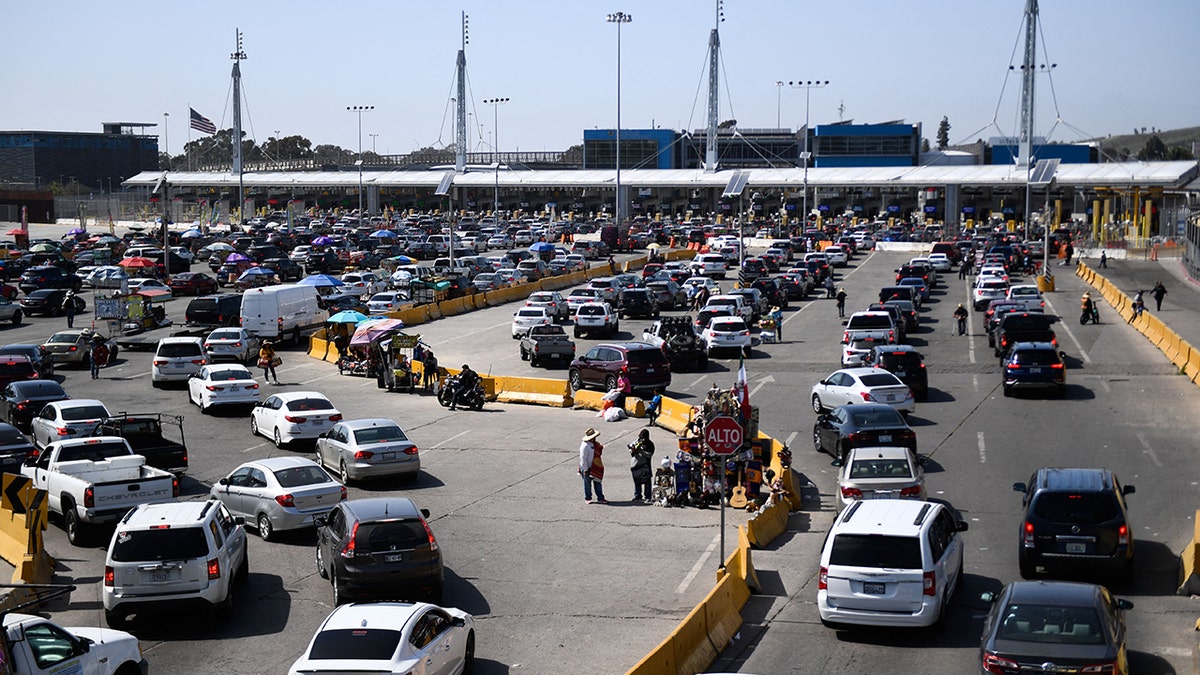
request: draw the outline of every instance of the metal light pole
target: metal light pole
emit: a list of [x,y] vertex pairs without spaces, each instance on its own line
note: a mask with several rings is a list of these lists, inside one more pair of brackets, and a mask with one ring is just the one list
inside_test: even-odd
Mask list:
[[368,135],[372,138],[372,150],[373,154],[377,154],[376,149],[376,140],[379,135],[378,133],[372,133]]
[[167,121],[169,116],[169,112],[163,112],[164,122],[164,127],[163,131],[164,141],[164,152],[167,156],[167,170],[171,171],[171,159],[169,151],[169,138]]
[[808,168],[811,155],[808,144],[809,132],[810,94],[812,89],[825,87],[829,84],[828,80],[823,81],[817,80],[815,81],[789,81],[789,85],[794,88],[804,88],[806,97],[804,137],[804,148],[801,154],[803,165],[803,205],[802,221],[805,226],[809,215],[808,200]]
[[614,202],[615,206],[614,211],[615,222],[619,229],[621,222],[621,184],[620,180],[621,166],[620,156],[621,150],[621,24],[632,22],[632,15],[622,12],[607,14],[606,21],[610,23],[615,23],[617,27],[617,81],[616,92],[617,114],[616,121],[615,182],[616,190]]
[[781,96],[782,88],[785,83],[782,81],[776,81],[775,84],[777,88],[777,128],[782,128],[781,121]]
[[363,167],[361,121],[363,112],[373,111],[375,106],[366,106],[356,105],[354,106],[347,106],[347,111],[356,113],[358,117],[358,159],[356,163],[359,170],[359,175],[358,198],[359,202],[358,213],[359,222],[361,225],[364,212],[363,209]]
[[507,103],[511,100],[506,97],[484,99],[483,104],[493,106],[494,114],[494,143],[492,146],[494,158],[494,188],[495,186],[493,215],[498,225],[499,221],[500,200],[499,175],[499,167],[500,161],[498,147],[498,110],[500,106]]

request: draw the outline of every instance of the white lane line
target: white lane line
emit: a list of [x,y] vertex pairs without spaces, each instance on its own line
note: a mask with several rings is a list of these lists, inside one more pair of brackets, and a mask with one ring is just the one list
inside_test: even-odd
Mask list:
[[703,568],[707,561],[715,550],[720,541],[720,533],[718,533],[696,562],[677,588],[675,593],[680,594],[685,592],[690,584]]
[[444,343],[490,331],[503,326],[511,326],[511,321],[506,321],[501,323],[500,323],[477,330],[457,335],[453,337],[445,338],[439,340]]
[[247,453],[253,450],[266,446],[270,444],[269,442],[264,442],[257,444],[244,449],[240,452]]
[[786,439],[784,445],[790,448],[793,442],[797,436],[799,432],[791,432]]
[[310,384],[310,383],[329,378],[338,376],[340,373],[335,372],[330,374],[302,381],[300,384]]
[[472,431],[468,429],[452,436],[430,447],[429,449],[435,449],[441,447],[454,440]]
[[[798,317],[805,310],[816,305],[816,300],[823,298],[820,294],[825,292],[823,288],[815,288],[812,292],[818,294],[815,298],[791,314],[783,320],[783,324],[786,324],[794,318]],[[860,264],[853,270],[851,270],[842,276],[843,280],[856,272],[864,266]],[[871,257],[875,255],[874,251],[862,262],[867,262]]]
[[689,390],[694,388],[698,386],[705,380],[709,378],[709,375],[705,374],[698,377],[688,386]]
[[973,391],[979,392],[979,379],[977,374],[973,375],[972,376]]
[[776,382],[772,375],[767,375],[761,379],[757,385],[750,390],[750,397],[753,398],[762,387],[768,383]]
[[1164,466],[1163,465],[1152,447],[1145,438],[1143,434],[1139,432],[1136,435],[1139,441],[1143,446],[1145,454],[1147,454],[1155,465],[1160,468]]
[[[964,278],[964,285],[967,301],[964,305],[968,312],[967,327],[967,331],[969,359],[972,364],[977,363],[974,340],[973,341],[974,307],[973,296],[971,290],[970,278]],[[977,383],[975,388],[978,389]]]
[[[1072,331],[1068,322],[1064,320],[1057,323],[1062,326],[1077,349],[1080,356],[1085,363],[1091,363],[1091,359],[1082,346]],[[1044,296],[1047,306],[1056,314],[1063,317],[1053,306],[1049,297]]]
[[984,434],[983,432],[977,432],[977,438],[979,453],[981,463],[986,463],[986,448]]

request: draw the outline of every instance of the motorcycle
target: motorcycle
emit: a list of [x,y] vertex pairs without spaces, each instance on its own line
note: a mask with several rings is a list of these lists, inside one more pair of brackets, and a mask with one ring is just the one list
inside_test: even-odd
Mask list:
[[[475,385],[470,389],[458,395],[458,400],[457,404],[477,411],[482,409],[485,398],[485,392],[481,381],[476,381]],[[449,407],[454,400],[456,394],[461,386],[460,378],[455,374],[446,378],[445,384],[438,393],[438,401],[444,407]]]
[[1099,314],[1098,309],[1095,303],[1092,303],[1090,310],[1087,308],[1081,308],[1080,324],[1085,325],[1090,321],[1095,324],[1099,324]]

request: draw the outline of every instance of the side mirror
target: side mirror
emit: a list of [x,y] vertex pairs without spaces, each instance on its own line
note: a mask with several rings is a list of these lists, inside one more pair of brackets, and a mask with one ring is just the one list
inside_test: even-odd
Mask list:
[[218,482],[219,485],[228,485],[229,483],[228,479],[226,478],[220,478]]
[[327,517],[323,515],[314,517],[313,522],[316,527],[324,527],[327,523]]
[[1014,483],[1012,487],[1014,491],[1025,493],[1027,492],[1027,486],[1023,483]]
[[427,519],[430,517],[430,511],[427,509],[422,508],[424,509],[420,509],[421,516]]
[[31,467],[36,466],[38,458],[38,455],[29,455],[24,458],[23,464],[24,466]]
[[1125,485],[1122,490],[1122,494],[1124,495],[1135,494],[1136,490],[1135,486],[1131,485]]
[[980,595],[981,602],[990,603],[994,603],[998,598],[998,594],[991,592],[985,592]]
[[1133,609],[1134,605],[1132,602],[1124,599],[1117,598],[1115,603],[1117,608],[1121,610],[1126,610]]
[[234,515],[233,520],[236,525],[245,525],[245,518],[242,516],[235,516]]
[[968,531],[969,527],[969,523],[965,521],[958,521],[956,524],[956,531],[963,532]]

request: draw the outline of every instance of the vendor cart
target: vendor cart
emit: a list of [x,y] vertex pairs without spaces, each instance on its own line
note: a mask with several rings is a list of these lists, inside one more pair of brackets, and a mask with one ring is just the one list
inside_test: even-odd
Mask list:
[[390,392],[400,390],[412,393],[419,382],[419,374],[414,371],[413,364],[414,351],[420,340],[420,335],[412,335],[397,333],[372,345],[378,349],[379,357],[385,365],[380,371],[380,386],[386,389]]
[[122,334],[131,335],[158,328],[171,325],[171,320],[166,317],[165,311],[158,299],[167,295],[164,291],[139,291],[128,295],[123,298],[126,310],[125,316],[122,323]]

